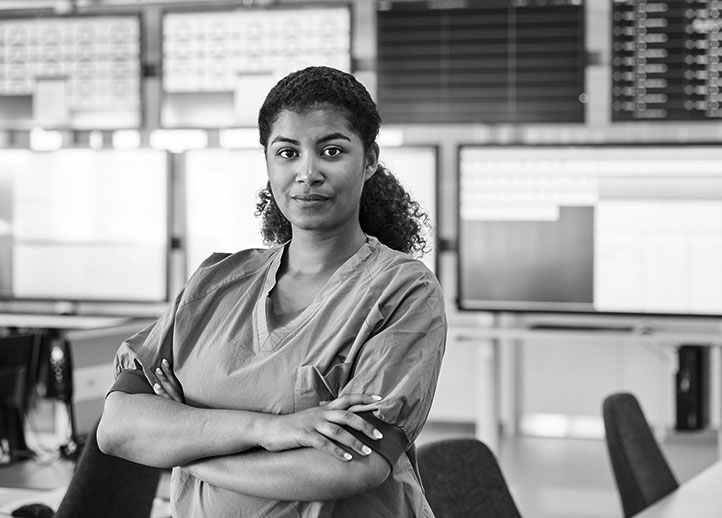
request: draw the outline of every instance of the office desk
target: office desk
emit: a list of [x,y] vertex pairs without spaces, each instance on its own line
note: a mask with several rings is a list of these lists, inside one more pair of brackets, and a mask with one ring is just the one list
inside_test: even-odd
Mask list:
[[[78,430],[75,414],[75,395],[83,390],[87,393],[91,390],[102,393],[109,384],[104,386],[98,382],[98,369],[86,368],[80,377],[81,369],[74,369],[75,365],[71,352],[71,343],[80,340],[100,340],[105,333],[116,332],[127,328],[127,337],[139,329],[142,321],[123,316],[85,315],[68,315],[6,312],[0,314],[0,328],[5,328],[22,330],[29,329],[37,331],[44,336],[42,347],[35,347],[31,364],[38,369],[42,362],[50,361],[46,397],[64,403],[56,408],[62,411],[55,413],[57,430],[63,430],[67,421],[70,425],[70,437],[66,439],[70,448],[77,442]],[[41,358],[41,354],[49,353],[49,359]],[[112,372],[112,366],[108,366],[107,372]],[[88,365],[81,360],[80,365]],[[77,381],[83,382],[79,388]]]
[[0,313],[0,328],[24,328],[58,330],[94,329],[121,325],[131,320],[127,317],[84,315],[64,315],[21,313]]
[[[494,451],[498,451],[499,395],[501,389],[498,370],[499,349],[507,342],[532,340],[559,343],[593,344],[604,343],[622,345],[645,345],[658,347],[669,354],[669,363],[673,363],[676,353],[676,347],[684,343],[706,344],[722,352],[722,328],[720,332],[672,331],[642,328],[630,330],[613,330],[596,329],[584,330],[550,329],[546,328],[449,325],[449,339],[470,343],[476,348],[477,356],[475,373],[477,380],[476,436],[485,443]],[[722,459],[722,426],[718,426],[717,431],[718,458]],[[722,378],[722,363],[718,360],[722,353],[718,353],[717,358],[712,360],[712,364],[718,363],[717,370]],[[674,394],[669,394],[670,417],[673,411]],[[720,411],[722,416],[722,398],[719,398]]]
[[634,517],[638,518],[718,518],[722,513],[722,461],[718,461],[704,471],[683,484],[675,491],[652,505]]

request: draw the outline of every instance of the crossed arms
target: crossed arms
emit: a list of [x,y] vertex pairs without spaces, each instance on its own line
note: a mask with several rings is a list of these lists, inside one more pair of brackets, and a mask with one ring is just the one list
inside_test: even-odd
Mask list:
[[[98,431],[98,442],[102,451],[133,461],[158,467],[181,467],[201,480],[225,489],[254,496],[282,500],[310,501],[346,498],[380,485],[390,474],[390,465],[382,456],[364,443],[374,444],[382,440],[378,429],[357,414],[379,400],[378,396],[359,394],[346,395],[317,407],[285,415],[235,410],[196,408],[185,404],[180,384],[166,362],[161,362],[161,369],[156,371],[155,393],[130,393],[115,391],[108,395]],[[363,442],[350,433],[349,428],[358,431],[365,438]]]

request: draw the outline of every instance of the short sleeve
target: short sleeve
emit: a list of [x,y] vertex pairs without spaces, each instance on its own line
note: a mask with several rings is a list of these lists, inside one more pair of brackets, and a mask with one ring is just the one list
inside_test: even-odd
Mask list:
[[343,389],[341,394],[360,393],[380,395],[383,399],[378,403],[370,416],[362,416],[377,427],[385,435],[378,444],[366,443],[380,453],[393,465],[417,437],[426,421],[434,395],[445,347],[447,327],[441,292],[436,281],[423,280],[401,294],[395,302],[391,301],[377,309],[382,326],[367,341],[355,363],[353,376]]
[[140,331],[123,342],[117,352],[114,360],[115,374],[115,381],[108,392],[119,391],[131,393],[145,392],[153,393],[152,386],[156,379],[153,373],[163,359],[167,359],[173,368],[174,362],[174,335],[176,319],[179,307],[184,303],[186,295],[193,292],[193,285],[198,285],[199,281],[206,278],[210,269],[232,254],[224,253],[214,253],[204,260],[192,275],[185,287],[180,290],[174,301],[158,320]]
[[172,306],[156,321],[124,341],[119,348],[114,359],[115,381],[108,392],[119,391],[130,393],[153,393],[152,384],[155,380],[153,373],[154,369],[160,365],[160,361],[165,358],[172,363],[173,359],[173,334],[175,313],[183,294],[182,290]]

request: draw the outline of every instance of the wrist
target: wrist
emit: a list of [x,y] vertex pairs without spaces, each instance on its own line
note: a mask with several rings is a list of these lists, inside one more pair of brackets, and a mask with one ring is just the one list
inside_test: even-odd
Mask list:
[[273,423],[277,416],[273,414],[257,413],[251,428],[251,436],[253,444],[258,447],[265,449],[268,449],[269,440],[271,436],[270,430]]

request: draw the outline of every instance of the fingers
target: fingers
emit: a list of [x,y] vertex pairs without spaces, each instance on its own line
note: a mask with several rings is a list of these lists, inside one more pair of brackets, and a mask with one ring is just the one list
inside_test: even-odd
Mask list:
[[158,395],[164,397],[167,399],[173,399],[163,387],[160,383],[154,383],[153,385],[153,389],[157,396]]
[[332,454],[345,461],[353,460],[353,454],[363,457],[370,455],[373,451],[365,444],[359,440],[341,426],[328,421],[319,426],[318,431],[323,437],[319,442],[322,448],[328,449]]
[[154,384],[154,390],[157,394],[167,398],[172,399],[178,402],[184,402],[182,386],[176,377],[168,361],[164,359],[161,362],[161,366],[155,370],[155,375],[158,383]]
[[336,410],[343,410],[355,405],[367,405],[376,403],[382,399],[381,396],[376,395],[358,394],[348,394],[339,397],[330,402],[325,405],[327,409]]
[[352,460],[353,456],[337,444],[330,440],[320,435],[318,435],[315,440],[309,446],[328,453],[342,461],[347,462]]
[[[345,425],[362,433],[374,441],[380,439],[384,436],[378,429],[355,413],[349,410],[340,410],[338,411],[328,411],[326,417],[327,422],[337,425]],[[362,444],[354,438],[354,444],[347,444],[356,450],[355,443]],[[344,431],[348,435],[353,438],[351,434]]]
[[373,410],[378,409],[378,405],[375,403],[371,403],[373,404],[368,404],[354,405],[348,408],[349,411],[356,413],[364,412]]

